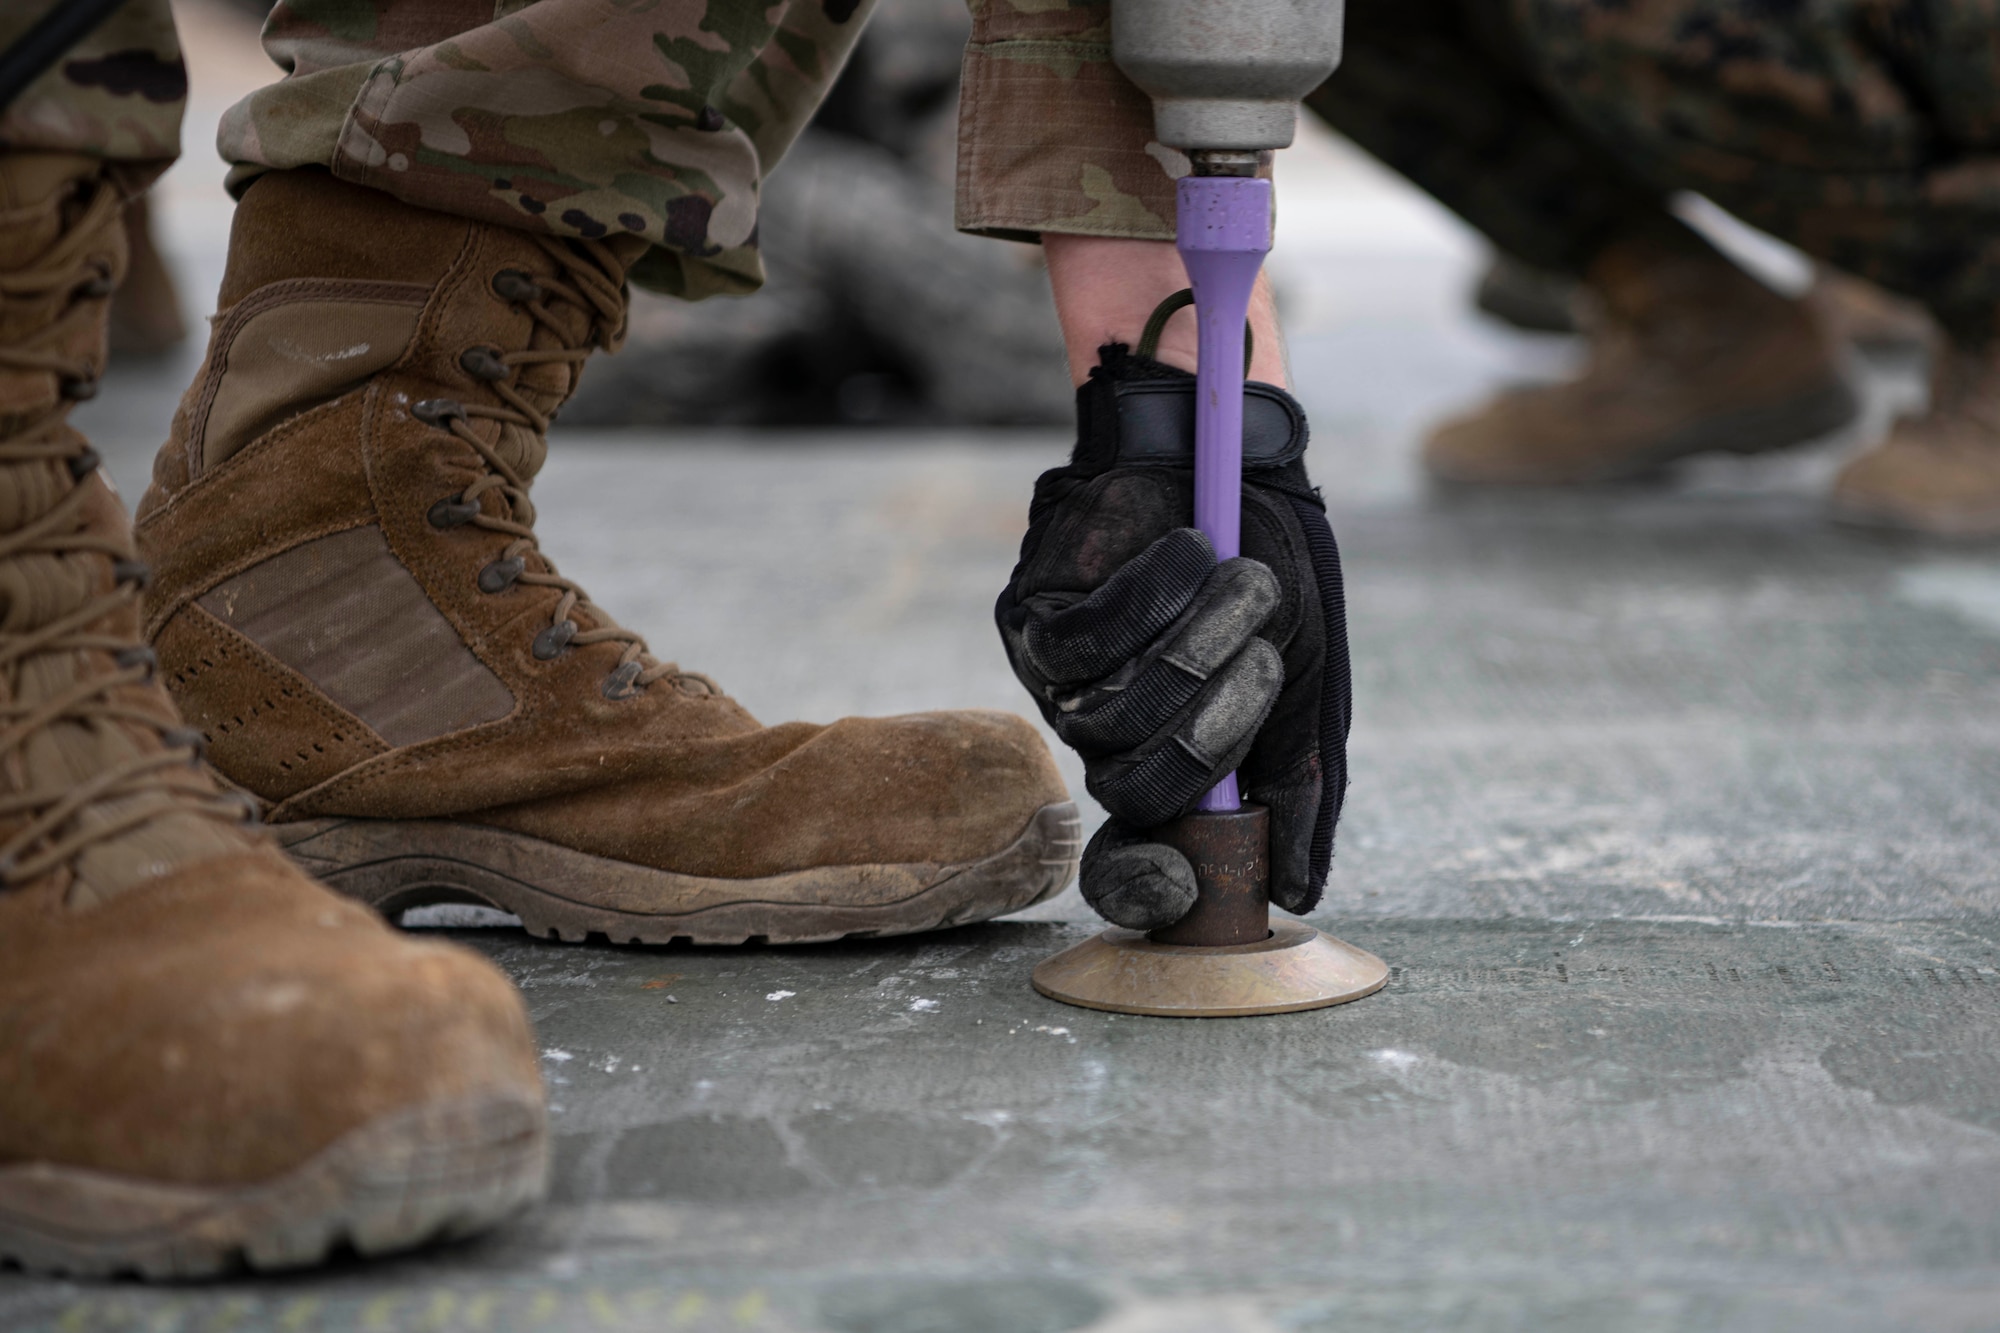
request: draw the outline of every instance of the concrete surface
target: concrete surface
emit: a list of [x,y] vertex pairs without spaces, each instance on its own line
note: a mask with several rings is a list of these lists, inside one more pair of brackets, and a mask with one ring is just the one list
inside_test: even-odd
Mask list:
[[[506,928],[462,932],[521,980],[543,1040],[559,1138],[553,1203],[495,1239],[322,1275],[161,1292],[0,1279],[0,1327],[27,1329],[734,1329],[885,1333],[1005,1333],[1431,1329],[2000,1329],[2000,873],[2000,554],[1846,533],[1821,521],[1813,488],[1839,445],[1753,466],[1699,465],[1666,484],[1593,496],[1423,497],[1357,432],[1321,431],[1311,465],[1332,491],[1349,567],[1358,688],[1353,789],[1325,925],[1398,966],[1384,994],[1325,1013],[1212,1024],[1121,1018],[1059,1008],[1027,990],[1031,965],[1091,929],[1073,891],[1022,920],[931,937],[791,951],[596,950],[535,943]],[[567,437],[558,439],[539,499],[554,557],[683,664],[713,673],[765,718],[966,705],[1020,708],[985,610],[1010,563],[1029,479],[1062,448],[1053,437]],[[112,449],[128,477],[145,451]]]
[[[1915,366],[1870,369],[1871,420],[1842,439],[1763,461],[1704,460],[1655,485],[1592,495],[1428,496],[1409,461],[1421,424],[1506,380],[1555,373],[1575,349],[1497,332],[1462,311],[1478,250],[1435,211],[1324,144],[1307,143],[1288,189],[1281,260],[1297,378],[1317,430],[1310,465],[1330,495],[1348,562],[1357,676],[1354,787],[1324,924],[1397,966],[1383,994],[1335,1011],[1224,1023],[1122,1018],[1060,1008],[1028,991],[1031,965],[1091,929],[1074,892],[1018,920],[929,937],[794,950],[602,949],[535,943],[504,927],[456,932],[519,979],[540,1028],[559,1138],[552,1203],[498,1236],[409,1258],[288,1278],[161,1290],[0,1278],[0,1328],[195,1330],[721,1329],[843,1333],[1328,1333],[1379,1330],[2000,1330],[2000,551],[1898,541],[1828,527],[1816,497],[1834,466],[1921,388]],[[560,435],[537,493],[547,550],[666,655],[714,675],[767,720],[958,705],[1023,709],[986,617],[1019,535],[1031,477],[1063,452],[1055,435],[660,435]],[[189,364],[127,370],[82,414],[134,497]],[[185,185],[169,221],[185,264],[212,291],[227,203]]]
[[554,1200],[499,1236],[409,1259],[292,1279],[163,1291],[13,1281],[0,1286],[0,1322],[9,1328],[825,1330],[829,1333],[1236,1333],[1527,1329],[1760,1330],[1992,1329],[2000,1317],[2000,1107],[1992,1031],[2000,1011],[2000,929],[1991,921],[1724,926],[1661,922],[1347,918],[1328,923],[1399,964],[1380,996],[1321,1014],[1204,1024],[1062,1010],[1026,990],[1028,966],[1086,927],[1007,923],[905,943],[738,952],[570,949],[488,931],[467,935],[517,977],[535,1009],[559,1127]]

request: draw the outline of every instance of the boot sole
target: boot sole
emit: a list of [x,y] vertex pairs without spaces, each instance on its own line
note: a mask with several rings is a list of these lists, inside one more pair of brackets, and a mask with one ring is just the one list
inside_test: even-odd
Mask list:
[[1433,469],[1433,479],[1451,485],[1591,485],[1642,479],[1674,462],[1705,453],[1729,453],[1747,456],[1779,451],[1823,436],[1851,424],[1860,412],[1860,401],[1846,381],[1835,381],[1782,401],[1705,418],[1665,437],[1648,449],[1583,470],[1521,468],[1501,474],[1458,473]]
[[596,937],[612,943],[730,945],[747,943],[806,944],[856,937],[891,936],[977,922],[1023,909],[1058,893],[1075,874],[1083,843],[1077,806],[1063,801],[1040,808],[1012,844],[983,860],[949,865],[925,863],[824,866],[763,878],[731,879],[693,876],[600,857],[511,831],[451,821],[334,819],[293,821],[275,826],[281,842],[298,863],[322,882],[389,915],[417,906],[448,902],[478,903],[517,915],[532,935],[577,943]]
[[272,1180],[239,1186],[196,1187],[34,1161],[0,1168],[0,1259],[37,1273],[86,1278],[132,1275],[151,1280],[201,1278],[244,1269],[271,1271],[316,1265],[339,1247],[374,1256],[486,1231],[540,1199],[545,1188],[548,1155],[546,1121],[537,1099],[492,1095],[389,1113],[349,1132],[294,1170]]

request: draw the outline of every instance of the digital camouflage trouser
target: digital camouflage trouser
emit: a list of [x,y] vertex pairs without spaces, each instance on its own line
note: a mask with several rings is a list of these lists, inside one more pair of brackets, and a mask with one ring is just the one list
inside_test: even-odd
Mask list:
[[1729,0],[1349,0],[1345,61],[1310,102],[1330,123],[1421,185],[1508,251],[1533,264],[1577,273],[1609,236],[1664,223],[1667,195],[1689,189],[1824,260],[1925,301],[1958,338],[1986,343],[2000,330],[2000,6],[1989,0],[1821,0],[1816,4],[1749,5]]
[[[1746,5],[1737,0],[1350,0],[1346,63],[1311,104],[1525,260],[1575,270],[1611,233],[1660,222],[1667,193],[1689,188],[1820,257],[1924,300],[1962,337],[1992,337],[2000,312],[2000,0],[1822,0],[1810,5]],[[266,24],[265,45],[286,74],[227,113],[218,140],[238,185],[265,168],[316,165],[424,207],[569,236],[632,230],[655,242],[634,280],[688,296],[754,289],[761,277],[754,232],[759,181],[803,127],[851,48],[871,0],[285,0]],[[957,215],[966,230],[1030,237],[1044,231],[1162,239],[1172,236],[1173,178],[1186,163],[1153,140],[1147,100],[1110,64],[1108,0],[975,0],[962,95]],[[0,143],[101,153],[142,177],[174,154],[183,81],[165,0],[133,0],[0,119]],[[12,0],[0,14],[0,41],[8,41],[54,0]]]

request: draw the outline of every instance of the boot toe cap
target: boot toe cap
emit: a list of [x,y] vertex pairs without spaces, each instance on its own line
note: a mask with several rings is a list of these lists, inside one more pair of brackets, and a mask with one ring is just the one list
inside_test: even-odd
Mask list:
[[12,1091],[7,1119],[27,1135],[4,1155],[65,1163],[142,1179],[205,1186],[245,1184],[281,1176],[342,1137],[384,1117],[475,1103],[526,1135],[542,1134],[541,1094],[535,1047],[524,1006],[503,974],[461,948],[401,938],[367,910],[339,901],[267,853],[225,867],[205,884],[170,886],[157,903],[123,907],[81,975],[53,978],[10,1009],[24,1029],[7,1035],[27,1074]]

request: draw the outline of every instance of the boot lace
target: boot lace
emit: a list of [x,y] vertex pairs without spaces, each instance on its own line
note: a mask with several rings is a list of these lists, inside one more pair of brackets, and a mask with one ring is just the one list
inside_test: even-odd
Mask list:
[[[255,815],[247,804],[208,785],[162,781],[166,771],[201,765],[206,740],[199,731],[179,725],[166,710],[141,708],[118,697],[124,687],[150,683],[157,666],[152,650],[95,627],[138,602],[148,573],[111,534],[91,531],[84,510],[99,457],[79,436],[62,429],[68,403],[61,403],[0,439],[0,469],[62,462],[75,484],[42,515],[0,536],[0,564],[31,555],[95,554],[111,562],[113,587],[31,631],[0,630],[0,681],[20,681],[22,667],[39,656],[73,656],[78,668],[76,681],[44,698],[23,701],[12,688],[0,702],[0,769],[28,770],[18,759],[36,736],[57,725],[120,726],[157,737],[159,748],[110,763],[78,782],[0,794],[0,822],[19,824],[0,845],[0,886],[31,881],[88,849],[169,813],[187,813],[235,824]],[[64,292],[74,300],[106,300],[114,287],[112,274],[89,255],[93,237],[118,224],[122,200],[109,182],[99,182],[94,196],[57,242],[24,269],[0,272],[0,310],[11,304],[36,306]],[[0,370],[54,375],[66,400],[88,397],[98,372],[90,361],[25,347],[0,345]],[[113,670],[101,671],[83,654],[110,653]]]
[[[172,812],[192,813],[230,823],[243,822],[252,812],[243,801],[220,792],[158,781],[163,771],[201,764],[206,742],[200,731],[178,725],[171,717],[121,701],[116,691],[151,682],[157,665],[152,650],[92,627],[137,602],[146,579],[144,566],[124,558],[114,539],[81,529],[85,487],[80,483],[39,519],[0,537],[0,563],[30,554],[97,553],[112,560],[115,580],[112,590],[29,632],[0,632],[0,678],[18,678],[18,667],[37,656],[112,653],[113,671],[81,670],[76,682],[39,700],[0,699],[0,765],[10,766],[34,736],[57,724],[122,724],[157,736],[161,748],[111,763],[80,782],[0,794],[0,821],[26,821],[0,845],[0,885],[31,881],[90,847]],[[81,481],[97,464],[95,453],[75,439],[70,442],[0,441],[0,466],[63,458]]]
[[[524,427],[544,437],[555,413],[544,413],[512,383],[517,368],[549,364],[567,365],[571,386],[595,347],[609,347],[624,321],[623,289],[600,267],[553,238],[535,237],[567,281],[538,278],[517,270],[505,270],[495,279],[495,291],[524,310],[560,344],[554,348],[504,351],[488,347],[472,347],[461,358],[461,366],[487,384],[501,406],[432,398],[412,405],[413,416],[445,430],[475,450],[488,470],[457,495],[432,507],[432,522],[441,528],[468,524],[512,538],[500,556],[481,571],[480,587],[496,593],[515,583],[559,591],[549,626],[535,637],[532,651],[538,660],[551,660],[571,647],[618,642],[624,649],[600,690],[607,699],[626,700],[659,680],[671,678],[678,689],[697,696],[723,693],[711,678],[653,658],[640,635],[615,623],[577,583],[561,575],[538,546],[528,479],[472,426],[475,420]],[[569,345],[570,335],[550,309],[551,300],[567,303],[593,315],[593,334],[583,345]],[[505,514],[490,514],[479,501],[491,491],[502,497]],[[584,630],[572,616],[581,608],[598,627]],[[540,560],[540,571],[527,567],[531,552]]]
[[[106,300],[116,286],[111,272],[89,254],[94,239],[107,228],[119,225],[123,204],[116,188],[107,181],[99,181],[89,203],[55,243],[24,269],[0,272],[0,307],[10,304],[33,305],[65,292],[79,299]],[[28,372],[44,372],[55,376],[64,399],[83,400],[94,395],[99,369],[90,362],[67,359],[54,352],[0,345],[0,369]],[[29,426],[30,436],[55,426],[61,415],[60,409],[46,420]]]

